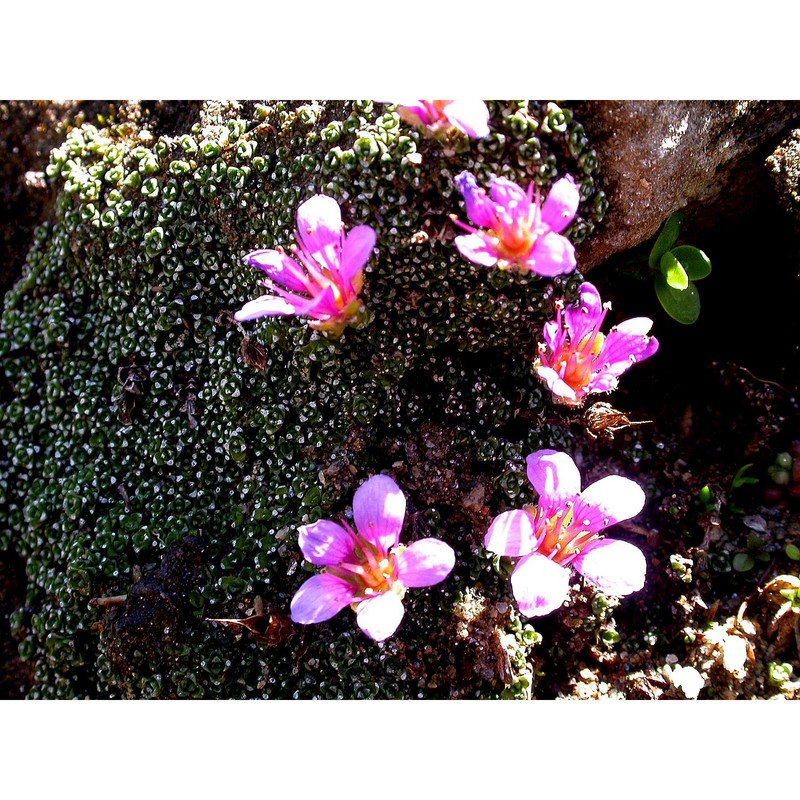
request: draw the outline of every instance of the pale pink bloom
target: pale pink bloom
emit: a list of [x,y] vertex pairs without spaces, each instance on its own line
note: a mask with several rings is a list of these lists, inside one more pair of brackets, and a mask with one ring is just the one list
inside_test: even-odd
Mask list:
[[522,273],[532,272],[540,276],[551,277],[572,272],[576,265],[575,251],[571,242],[560,233],[572,222],[576,214],[580,197],[578,188],[570,175],[555,182],[543,204],[532,182],[527,192],[517,184],[505,178],[491,177],[488,193],[479,186],[472,172],[464,171],[455,178],[454,183],[464,197],[468,217],[475,227],[465,224],[452,215],[453,222],[470,233],[456,237],[455,244],[461,254],[471,262],[487,267],[515,270]]
[[455,564],[455,554],[450,546],[435,538],[420,539],[407,546],[399,545],[399,537],[405,514],[405,497],[395,482],[388,476],[378,475],[369,479],[356,491],[353,501],[354,530],[345,520],[340,524],[325,519],[299,528],[299,545],[306,560],[325,569],[304,582],[291,601],[291,618],[296,623],[309,624],[327,621],[348,604],[354,609],[358,626],[373,640],[382,641],[395,632],[404,614],[402,599],[407,588],[432,586],[445,579]]
[[489,111],[484,101],[466,100],[415,100],[398,105],[397,111],[401,119],[412,126],[421,127],[434,136],[454,128],[473,138],[481,138],[489,135]]
[[563,302],[557,302],[557,319],[546,322],[543,332],[544,342],[539,344],[539,354],[533,370],[549,388],[557,402],[574,407],[582,405],[587,394],[610,391],[616,388],[620,376],[633,365],[654,354],[659,346],[657,339],[647,335],[653,324],[649,318],[641,317],[629,319],[612,328],[606,336],[599,331],[610,304],[603,305],[597,290],[592,284],[586,282],[581,285],[578,305],[565,308]]
[[545,615],[559,608],[569,595],[570,565],[604,593],[621,596],[640,590],[644,585],[646,562],[643,554],[637,547],[624,541],[600,538],[600,533],[604,528],[639,514],[645,502],[645,494],[638,484],[622,476],[611,475],[601,479],[581,491],[580,474],[572,458],[567,453],[544,449],[527,456],[527,476],[539,495],[538,504],[502,513],[494,519],[484,539],[484,548],[498,555],[519,558],[511,577],[512,590],[521,613],[528,617]]
[[266,316],[296,315],[309,317],[311,327],[336,336],[363,311],[358,296],[363,286],[363,269],[375,246],[376,234],[369,225],[356,226],[345,236],[339,205],[333,198],[319,194],[301,204],[297,212],[296,245],[291,246],[292,258],[282,248],[256,250],[244,257],[244,262],[263,271],[267,276],[261,283],[270,292],[244,305],[234,316],[239,322]]

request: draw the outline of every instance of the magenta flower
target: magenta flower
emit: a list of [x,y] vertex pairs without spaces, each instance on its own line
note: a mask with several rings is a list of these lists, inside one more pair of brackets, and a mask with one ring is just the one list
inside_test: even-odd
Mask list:
[[639,590],[644,586],[646,563],[643,553],[636,547],[624,541],[600,538],[599,534],[605,527],[639,514],[645,502],[645,494],[635,482],[624,477],[613,475],[601,479],[580,492],[580,475],[572,458],[565,453],[552,450],[540,450],[527,457],[527,476],[539,496],[538,505],[502,513],[494,519],[484,539],[485,549],[502,556],[519,558],[511,577],[512,589],[521,613],[528,617],[545,615],[559,608],[567,599],[571,566],[603,592],[621,597]]
[[454,128],[472,138],[481,138],[489,135],[489,112],[484,101],[424,100],[416,100],[398,105],[397,111],[401,119],[412,126],[422,127],[432,135],[438,135]]
[[244,257],[244,262],[263,271],[268,277],[260,283],[271,292],[244,305],[233,317],[240,322],[265,316],[297,315],[311,317],[310,326],[334,336],[339,334],[364,311],[358,296],[363,284],[363,269],[375,246],[376,234],[369,225],[356,226],[345,236],[339,206],[333,198],[319,194],[301,204],[297,212],[296,244],[291,247],[293,258],[286,254],[282,248],[257,250]]
[[577,306],[564,308],[563,302],[557,302],[557,319],[546,322],[543,330],[544,342],[539,344],[539,354],[533,368],[537,375],[549,388],[557,402],[571,406],[581,406],[587,394],[610,391],[616,388],[619,377],[634,364],[654,354],[659,347],[657,339],[647,335],[653,323],[649,318],[641,317],[629,319],[612,328],[607,335],[600,333],[600,327],[610,305],[603,305],[597,289],[586,281],[580,288],[580,300]]
[[532,182],[526,193],[519,185],[505,178],[491,177],[488,197],[485,190],[479,186],[473,174],[465,170],[455,178],[455,184],[464,197],[468,217],[476,227],[472,227],[451,216],[453,222],[470,233],[455,237],[456,247],[465,258],[482,266],[516,270],[523,273],[532,272],[542,276],[551,277],[572,272],[576,265],[574,246],[561,233],[574,219],[580,199],[578,188],[571,176],[564,177],[554,184],[542,205]]
[[451,547],[438,539],[427,538],[416,541],[405,547],[398,542],[405,514],[405,497],[394,481],[386,475],[377,475],[366,481],[355,493],[353,503],[355,530],[345,521],[340,524],[325,519],[299,528],[299,544],[305,560],[324,567],[322,573],[309,578],[296,593],[291,603],[291,618],[296,623],[309,624],[327,621],[348,604],[354,609],[358,626],[373,640],[382,641],[395,632],[404,614],[402,599],[407,588],[432,586],[445,579],[455,564],[455,554]]

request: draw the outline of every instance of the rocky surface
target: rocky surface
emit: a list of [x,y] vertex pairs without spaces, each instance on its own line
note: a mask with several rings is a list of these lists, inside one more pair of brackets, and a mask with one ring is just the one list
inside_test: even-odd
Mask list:
[[579,247],[579,262],[584,272],[620,252],[636,246],[654,236],[669,215],[684,208],[687,214],[682,234],[687,238],[698,236],[732,217],[743,218],[771,190],[763,163],[783,137],[800,119],[800,102],[712,101],[598,101],[580,104],[576,109],[602,165],[603,187],[609,199],[609,210],[602,228]]
[[782,140],[766,162],[769,174],[779,199],[780,204],[793,221],[796,229],[800,230],[800,129],[793,129],[786,138]]

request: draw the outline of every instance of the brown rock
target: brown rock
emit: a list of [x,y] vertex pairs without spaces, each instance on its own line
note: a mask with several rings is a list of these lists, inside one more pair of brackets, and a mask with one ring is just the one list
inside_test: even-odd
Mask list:
[[780,205],[791,217],[796,229],[800,229],[800,129],[795,129],[783,140],[769,157],[766,163],[771,179],[777,193]]
[[594,235],[577,248],[582,272],[592,268],[614,254],[629,249],[654,236],[668,216],[677,210],[686,209],[686,220],[682,234],[710,229],[721,220],[744,214],[764,194],[771,193],[764,161],[800,119],[800,101],[591,101],[574,106],[598,155],[609,204],[608,214]]

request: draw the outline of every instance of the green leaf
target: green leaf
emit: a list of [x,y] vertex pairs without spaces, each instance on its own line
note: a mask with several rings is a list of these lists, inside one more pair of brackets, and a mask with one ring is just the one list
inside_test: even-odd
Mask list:
[[764,543],[761,538],[754,534],[748,534],[746,538],[746,546],[748,550],[757,550],[761,548]]
[[674,289],[681,291],[687,289],[689,282],[688,275],[681,264],[672,252],[667,252],[662,257],[660,261],[660,269],[668,284]]
[[711,263],[705,253],[697,248],[690,246],[679,246],[670,251],[686,271],[690,280],[697,281],[707,276],[711,271]]
[[693,282],[689,281],[688,287],[682,291],[671,288],[662,273],[657,273],[654,280],[656,294],[660,303],[668,315],[681,324],[693,324],[699,316],[700,310],[700,301],[698,292]]
[[733,569],[740,572],[745,572],[751,570],[755,565],[754,559],[750,555],[743,553],[737,553],[733,559]]
[[786,543],[784,550],[785,554],[792,560],[796,561],[800,560],[800,550],[797,546],[792,543]]
[[651,251],[648,261],[650,267],[657,268],[662,257],[666,252],[670,250],[677,240],[680,230],[680,226],[683,220],[683,212],[676,212],[667,219]]
[[757,478],[745,475],[746,471],[750,469],[753,465],[751,462],[741,467],[731,481],[731,488],[735,489],[747,484],[757,484],[760,480]]

